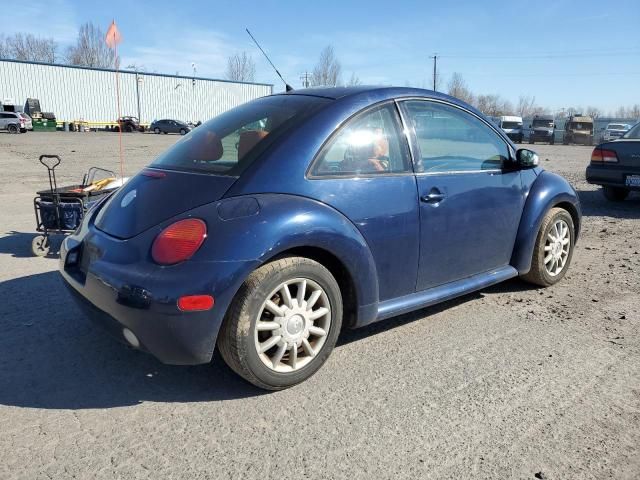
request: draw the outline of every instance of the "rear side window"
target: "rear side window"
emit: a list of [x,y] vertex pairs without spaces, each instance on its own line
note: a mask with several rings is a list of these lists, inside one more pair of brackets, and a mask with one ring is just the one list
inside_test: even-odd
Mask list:
[[315,162],[311,173],[312,177],[375,175],[395,173],[403,173],[411,171],[408,148],[405,138],[400,135],[399,120],[394,104],[387,104],[368,111],[356,117],[341,128],[323,149]]
[[184,137],[152,163],[154,167],[236,176],[246,169],[274,140],[290,131],[292,128],[331,100],[323,98],[300,95],[275,95],[254,100],[224,113],[206,122]]

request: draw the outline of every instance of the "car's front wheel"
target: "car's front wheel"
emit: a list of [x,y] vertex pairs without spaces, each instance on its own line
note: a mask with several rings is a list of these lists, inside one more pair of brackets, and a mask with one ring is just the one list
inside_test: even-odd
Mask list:
[[603,186],[602,190],[603,194],[607,200],[615,202],[619,202],[623,201],[627,198],[630,193],[628,189],[620,187]]
[[540,229],[536,238],[530,271],[521,277],[526,281],[545,287],[550,286],[560,281],[566,273],[572,258],[575,240],[575,231],[572,217],[567,210],[560,208],[552,208],[544,217]]
[[154,129],[154,133],[156,134],[160,134],[161,132],[161,130],[157,127],[155,128]]
[[254,271],[243,284],[233,301],[222,326],[218,338],[218,347],[222,356],[231,369],[256,386],[271,390],[279,390],[298,384],[313,375],[324,363],[333,349],[341,328],[342,318],[342,299],[339,287],[333,275],[317,261],[301,257],[286,257],[269,263]]

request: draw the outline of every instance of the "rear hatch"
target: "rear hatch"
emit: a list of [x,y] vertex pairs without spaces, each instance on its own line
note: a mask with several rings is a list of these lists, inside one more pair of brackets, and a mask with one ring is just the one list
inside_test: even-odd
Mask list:
[[95,224],[98,229],[112,236],[122,239],[128,239],[174,216],[202,205],[219,200],[235,181],[236,177],[147,168],[131,179],[109,199],[96,218]]

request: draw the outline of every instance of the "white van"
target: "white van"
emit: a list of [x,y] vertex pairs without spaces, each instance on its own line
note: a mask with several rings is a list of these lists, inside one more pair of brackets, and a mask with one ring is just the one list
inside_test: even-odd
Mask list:
[[507,135],[511,140],[517,143],[521,143],[523,139],[523,122],[522,117],[516,116],[501,116],[499,126]]

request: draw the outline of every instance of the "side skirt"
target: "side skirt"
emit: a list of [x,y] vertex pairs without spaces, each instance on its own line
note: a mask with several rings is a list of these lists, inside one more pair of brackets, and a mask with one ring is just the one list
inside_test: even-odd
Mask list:
[[371,323],[446,301],[466,294],[501,282],[514,277],[518,276],[518,271],[511,266],[505,266],[500,268],[479,274],[460,280],[401,297],[388,300],[379,303],[377,316]]

